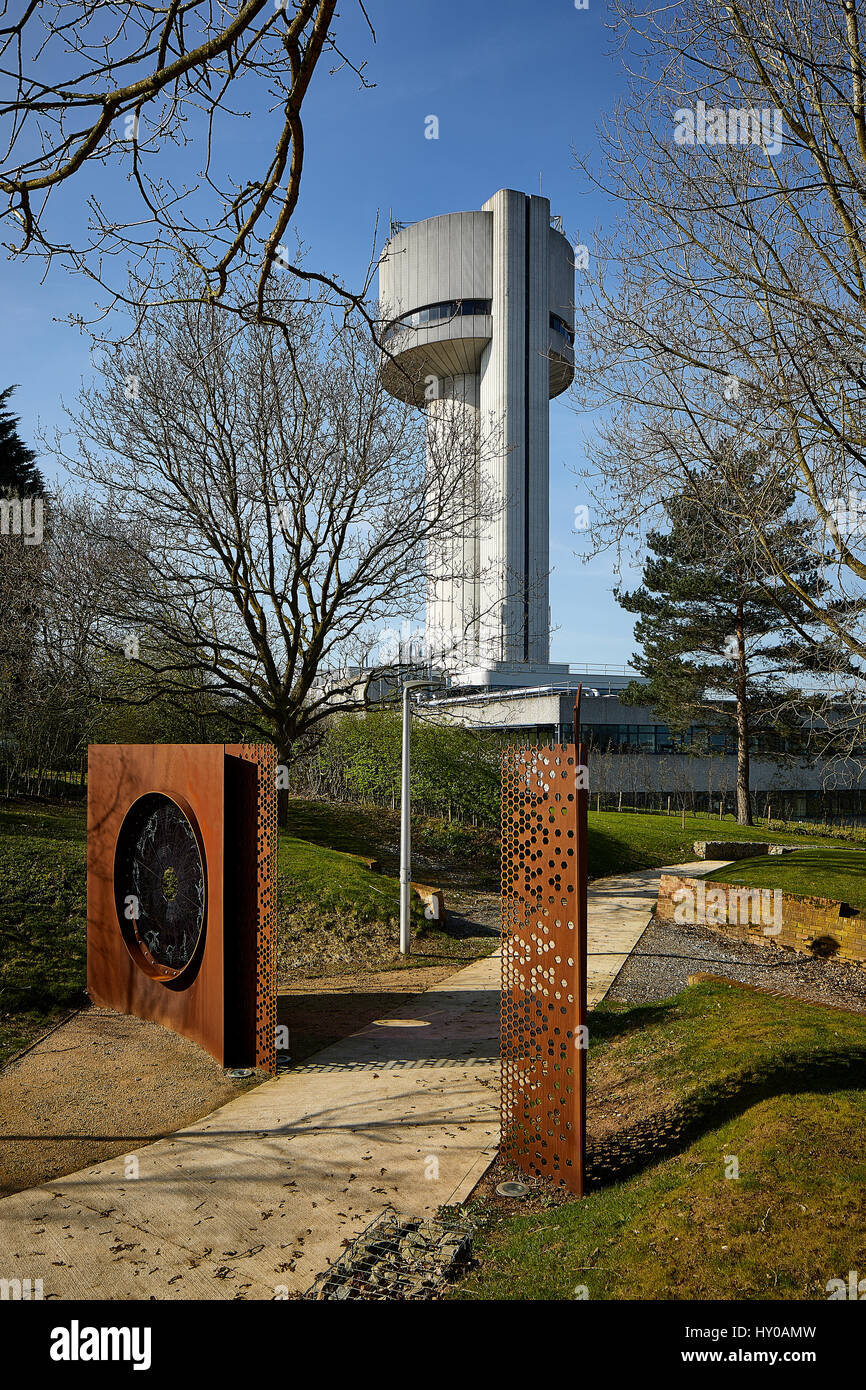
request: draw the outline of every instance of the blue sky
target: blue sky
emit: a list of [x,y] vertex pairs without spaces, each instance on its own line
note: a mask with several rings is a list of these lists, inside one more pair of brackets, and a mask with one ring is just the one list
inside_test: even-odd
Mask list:
[[[374,45],[355,0],[342,0],[338,30],[342,48],[356,62],[367,60],[366,75],[376,88],[360,91],[357,77],[348,68],[332,76],[321,66],[304,107],[306,150],[304,181],[294,228],[308,246],[308,261],[356,285],[365,273],[379,219],[378,251],[386,234],[389,208],[402,223],[479,205],[501,186],[537,192],[540,182],[571,241],[589,241],[595,227],[610,228],[617,210],[586,185],[574,164],[572,149],[592,153],[598,121],[615,100],[623,80],[620,57],[613,52],[602,0],[589,0],[589,9],[577,11],[572,0],[438,0],[368,0],[366,7],[377,33]],[[612,562],[605,557],[583,565],[575,554],[584,544],[571,528],[575,504],[590,501],[574,472],[583,464],[585,424],[564,397],[551,404],[551,595],[554,659],[583,663],[625,663],[633,653],[632,620],[612,599]],[[60,398],[70,401],[90,366],[89,342],[77,330],[56,321],[68,313],[89,312],[95,296],[84,281],[55,264],[44,283],[35,264],[0,263],[6,332],[0,345],[0,383],[21,383],[13,402],[26,440],[34,442],[38,422],[48,430],[61,419]],[[259,123],[255,113],[225,152],[239,177],[249,177]],[[439,140],[424,139],[425,117],[438,116]],[[86,192],[79,182],[74,193],[79,202]]]

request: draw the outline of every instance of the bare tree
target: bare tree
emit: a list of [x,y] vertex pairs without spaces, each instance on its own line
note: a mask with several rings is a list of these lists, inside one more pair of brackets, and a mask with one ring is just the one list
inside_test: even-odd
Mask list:
[[0,499],[0,744],[11,743],[16,715],[28,701],[31,679],[35,658],[36,633],[42,595],[45,586],[46,554],[43,543],[34,543],[37,533],[35,527],[28,539],[21,524],[22,508],[44,507],[44,498]]
[[[385,623],[416,610],[423,594],[427,548],[447,545],[451,493],[465,482],[454,470],[475,465],[461,441],[462,415],[457,411],[452,435],[439,410],[434,431],[416,407],[393,399],[382,387],[381,359],[361,324],[334,321],[324,305],[297,305],[266,297],[266,323],[228,332],[220,312],[180,294],[176,303],[152,312],[127,349],[104,353],[99,384],[82,390],[70,440],[57,439],[56,454],[100,498],[114,534],[123,538],[101,614],[105,639],[115,645],[119,631],[138,635],[138,659],[151,689],[184,704],[192,678],[203,681],[220,719],[231,719],[241,733],[275,738],[281,762],[289,761],[296,741],[315,730],[337,708],[361,708],[375,668],[362,671]],[[278,324],[289,327],[290,346]]]
[[111,542],[101,537],[96,546],[83,523],[93,518],[94,507],[84,498],[69,498],[56,491],[46,498],[30,499],[30,506],[44,508],[37,536],[29,539],[0,537],[0,726],[3,730],[0,751],[7,770],[7,782],[26,777],[29,783],[47,767],[57,767],[64,758],[81,757],[100,702],[100,685],[94,639],[99,627],[100,599],[111,569]]
[[[323,55],[355,71],[364,86],[363,65],[355,66],[341,50],[331,27],[337,0],[168,0],[160,5],[128,0],[25,0],[11,7],[3,0],[0,33],[0,73],[10,93],[0,102],[0,190],[6,197],[5,219],[17,229],[10,248],[15,254],[62,258],[108,290],[110,302],[122,296],[122,287],[105,279],[114,254],[135,256],[149,274],[148,303],[172,297],[172,285],[162,275],[165,249],[178,253],[197,272],[187,289],[206,300],[223,302],[234,268],[258,264],[251,302],[233,306],[261,318],[268,275],[276,261],[304,281],[324,283],[343,294],[336,282],[295,263],[283,244],[299,195],[304,159],[303,104]],[[87,211],[87,233],[79,245],[65,240],[63,188],[73,190]],[[236,144],[235,122],[250,119],[245,103],[256,113],[255,139]],[[100,166],[125,174],[112,185],[96,178]],[[173,147],[174,173],[166,173],[166,147]],[[133,213],[128,210],[129,188],[138,201]]]
[[[586,398],[610,408],[592,448],[600,544],[640,537],[666,497],[694,486],[726,435],[762,452],[771,463],[765,476],[766,498],[743,495],[728,517],[712,518],[736,535],[748,527],[762,565],[785,616],[785,588],[825,630],[824,647],[839,654],[840,684],[862,710],[866,651],[863,602],[866,571],[866,423],[863,415],[866,367],[866,118],[861,0],[748,0],[698,0],[645,8],[620,0],[617,7],[623,40],[633,58],[627,98],[602,131],[602,145],[624,213],[622,240],[601,240],[587,290],[584,332]],[[815,564],[829,584],[809,593],[767,537],[776,495],[791,486],[800,515],[818,523]]]

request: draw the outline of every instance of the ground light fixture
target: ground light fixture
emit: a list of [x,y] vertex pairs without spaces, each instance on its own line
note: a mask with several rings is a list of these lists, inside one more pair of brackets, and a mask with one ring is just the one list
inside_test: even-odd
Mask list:
[[410,902],[411,880],[410,876],[411,842],[410,748],[411,710],[411,691],[419,689],[433,687],[440,683],[434,676],[424,679],[407,681],[403,684],[401,791],[400,879],[400,953],[407,956],[410,952]]
[[504,1198],[515,1199],[522,1199],[528,1196],[531,1190],[528,1184],[518,1181],[509,1180],[499,1183],[496,1188],[496,1194]]

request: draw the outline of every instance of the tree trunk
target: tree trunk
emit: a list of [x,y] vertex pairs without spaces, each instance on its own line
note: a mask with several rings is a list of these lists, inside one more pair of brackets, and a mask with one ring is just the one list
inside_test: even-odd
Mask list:
[[742,600],[738,600],[737,610],[737,674],[736,678],[737,730],[737,820],[739,825],[749,826],[753,824],[750,785],[749,724],[747,704],[747,675]]
[[279,828],[285,829],[288,823],[289,790],[285,784],[286,778],[285,773],[281,774],[280,769],[289,767],[291,743],[288,739],[278,739],[277,744],[277,823]]

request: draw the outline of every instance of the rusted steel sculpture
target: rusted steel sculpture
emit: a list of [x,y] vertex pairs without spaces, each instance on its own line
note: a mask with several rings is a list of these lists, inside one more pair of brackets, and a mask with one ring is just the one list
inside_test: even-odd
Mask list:
[[273,1073],[276,1069],[275,927],[276,824],[275,751],[270,745],[214,745],[94,745],[89,748],[87,874],[87,989],[95,1003],[162,1024],[196,1041],[225,1066],[256,1066]]
[[[585,749],[577,742],[547,747],[515,745],[502,751],[502,889],[501,1100],[501,1154],[527,1174],[545,1177],[577,1195],[583,1195],[585,1158],[587,941],[587,802]],[[575,741],[579,735],[579,691],[574,714]]]

